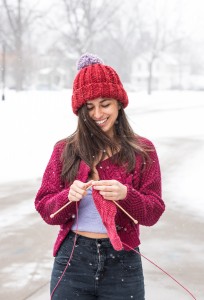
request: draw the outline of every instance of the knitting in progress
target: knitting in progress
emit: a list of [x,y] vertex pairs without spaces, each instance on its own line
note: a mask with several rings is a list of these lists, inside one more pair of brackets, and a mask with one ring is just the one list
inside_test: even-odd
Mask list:
[[165,206],[162,196],[162,185],[160,165],[155,146],[150,140],[137,134],[132,130],[124,110],[128,105],[129,100],[120,78],[116,71],[111,67],[107,65],[96,55],[86,53],[79,58],[77,65],[77,73],[73,82],[72,100],[71,105],[73,112],[78,117],[78,124],[74,133],[55,144],[53,151],[43,175],[42,182],[35,199],[35,206],[44,221],[50,225],[59,225],[60,229],[53,248],[54,261],[50,285],[51,300],[65,300],[68,294],[70,299],[87,300],[99,299],[123,300],[130,299],[145,300],[145,288],[141,256],[153,264],[181,286],[195,299],[190,292],[169,274],[142,254],[139,249],[140,241],[140,226],[153,226],[158,222],[165,210]]

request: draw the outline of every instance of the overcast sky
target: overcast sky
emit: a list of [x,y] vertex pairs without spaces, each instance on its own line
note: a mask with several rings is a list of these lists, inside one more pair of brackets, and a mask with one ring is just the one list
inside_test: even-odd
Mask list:
[[[204,4],[204,0],[164,0],[155,0],[157,3],[158,7],[164,6],[165,5],[166,7],[170,7],[174,6],[181,10],[182,18],[184,25],[188,31],[192,32],[195,39],[199,39],[200,37],[204,37]],[[38,7],[43,9],[47,9],[51,4],[52,3],[60,2],[61,0],[55,1],[57,0],[42,0],[44,1],[36,0],[24,0],[25,2],[38,4]],[[148,3],[152,4],[153,0],[142,0]],[[128,0],[122,4],[124,5],[128,4]],[[129,0],[133,3],[135,1],[133,0]],[[121,3],[121,1],[119,0],[114,0],[117,1]]]

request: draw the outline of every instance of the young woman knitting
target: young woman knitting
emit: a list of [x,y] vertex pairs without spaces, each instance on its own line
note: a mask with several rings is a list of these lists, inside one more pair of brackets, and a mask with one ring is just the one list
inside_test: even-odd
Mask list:
[[78,117],[78,125],[76,131],[69,137],[56,143],[42,180],[42,184],[36,196],[35,205],[45,222],[51,225],[60,225],[60,230],[54,248],[55,259],[51,277],[51,299],[58,300],[74,299],[85,300],[125,300],[129,299],[144,300],[144,279],[140,254],[130,250],[134,248],[139,252],[139,225],[152,226],[157,222],[164,211],[165,205],[161,198],[161,181],[160,168],[156,151],[153,145],[149,140],[134,133],[128,122],[124,109],[128,104],[128,97],[118,75],[114,69],[106,65],[95,55],[85,54],[78,60],[78,71],[73,84],[72,107],[73,111]]

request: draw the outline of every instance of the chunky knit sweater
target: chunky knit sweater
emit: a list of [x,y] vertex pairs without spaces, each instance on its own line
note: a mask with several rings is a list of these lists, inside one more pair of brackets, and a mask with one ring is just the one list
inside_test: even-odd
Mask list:
[[[113,246],[117,250],[125,249],[129,250],[128,246],[123,246],[123,242],[133,248],[140,244],[139,235],[139,224],[149,226],[154,225],[158,220],[162,214],[165,208],[164,203],[161,198],[161,181],[160,168],[156,151],[153,145],[149,140],[142,138],[142,142],[148,146],[152,147],[152,151],[149,152],[150,157],[143,171],[143,160],[140,155],[136,155],[136,165],[133,172],[128,173],[123,166],[119,166],[115,164],[108,158],[100,162],[96,167],[101,180],[110,180],[115,179],[127,186],[127,195],[125,199],[119,201],[119,203],[132,217],[138,221],[137,225],[119,208],[111,201],[106,200],[100,195],[98,191],[93,189],[93,199],[105,226],[110,240]],[[36,196],[35,203],[36,210],[40,213],[45,222],[51,225],[60,225],[60,230],[54,246],[53,256],[56,256],[60,246],[67,235],[71,228],[77,213],[77,208],[80,202],[73,202],[60,212],[56,214],[54,218],[50,218],[50,215],[57,211],[68,202],[69,185],[64,183],[61,179],[62,163],[61,155],[65,146],[65,141],[61,141],[56,144],[43,176],[42,183]],[[76,179],[86,183],[90,172],[90,167],[83,161],[81,161]]]

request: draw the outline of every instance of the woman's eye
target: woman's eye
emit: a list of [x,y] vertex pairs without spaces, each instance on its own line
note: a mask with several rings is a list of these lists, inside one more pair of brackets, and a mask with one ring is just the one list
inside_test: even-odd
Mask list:
[[[94,106],[88,106],[87,104],[87,110],[89,111],[94,109]],[[110,106],[110,103],[106,104],[101,105],[102,108],[106,108],[106,107]]]

